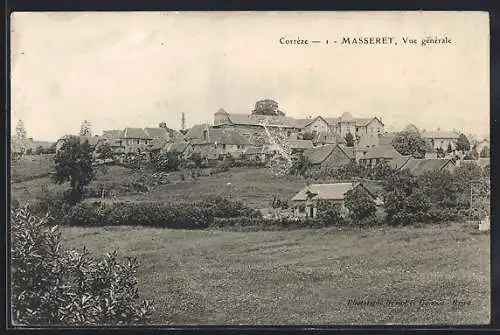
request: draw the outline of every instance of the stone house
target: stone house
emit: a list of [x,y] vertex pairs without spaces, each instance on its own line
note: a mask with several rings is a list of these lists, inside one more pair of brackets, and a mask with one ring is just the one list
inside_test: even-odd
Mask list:
[[313,142],[310,140],[290,140],[289,139],[288,144],[292,152],[292,154],[301,153],[308,149],[312,149],[314,146],[313,147]]
[[453,160],[449,159],[418,159],[410,158],[406,163],[399,167],[400,170],[408,170],[412,175],[419,176],[427,172],[436,171],[441,171],[445,170],[451,172],[453,172],[456,166]]
[[380,119],[376,117],[368,118],[354,118],[350,112],[344,112],[341,117],[337,118],[324,118],[329,123],[331,131],[338,133],[343,138],[348,134],[346,133],[351,133],[355,137],[360,137],[364,135],[371,135],[382,134],[384,131],[384,125]]
[[455,132],[436,130],[438,131],[428,131],[421,134],[422,138],[426,139],[434,149],[441,149],[446,153],[450,145],[452,150],[455,150],[459,134]]
[[328,123],[323,117],[319,116],[316,116],[318,117],[307,119],[297,119],[296,122],[297,126],[301,128],[300,129],[299,132],[304,133],[316,134],[321,132],[325,133],[329,132],[330,128]]
[[368,150],[363,156],[359,158],[359,163],[363,165],[368,167],[373,168],[378,164],[383,161],[390,163],[391,160],[401,157],[402,155],[398,152],[391,146],[376,146],[378,147],[373,147]]
[[344,146],[339,144],[333,145],[326,145],[312,148],[304,151],[303,154],[310,162],[314,169],[335,169],[340,167],[345,166],[352,162],[355,158],[354,153],[354,149],[349,147]]
[[193,152],[198,152],[204,158],[209,160],[218,159],[225,155],[230,155],[235,158],[240,158],[241,156],[248,147],[254,146],[251,142],[237,131],[222,127],[211,127],[207,125],[197,125],[190,130],[186,135],[193,147]]
[[341,211],[345,216],[349,213],[344,203],[345,197],[347,192],[357,187],[363,187],[371,197],[372,193],[368,190],[360,182],[350,182],[348,183],[316,184],[312,184],[305,187],[296,194],[291,200],[293,204],[294,215],[298,217],[316,217],[318,213],[318,201],[325,200],[341,206]]
[[138,128],[126,127],[122,133],[120,139],[124,148],[124,152],[127,154],[141,154],[147,151],[147,146],[152,142],[153,138],[147,134],[142,128]]

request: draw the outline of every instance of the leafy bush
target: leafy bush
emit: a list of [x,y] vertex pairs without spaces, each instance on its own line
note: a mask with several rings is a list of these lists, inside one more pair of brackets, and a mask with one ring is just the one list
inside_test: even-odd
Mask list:
[[33,217],[27,208],[19,208],[11,211],[11,239],[12,243],[11,264],[12,314],[13,322],[18,325],[112,325],[146,323],[153,309],[149,301],[139,302],[136,275],[138,266],[135,260],[129,258],[127,262],[120,262],[117,258],[116,253],[108,254],[102,259],[91,257],[85,249],[81,252],[63,249],[57,226],[48,227],[48,218]]
[[345,222],[341,206],[340,204],[335,203],[328,201],[322,200],[318,202],[317,209],[317,214],[314,220],[318,222],[319,225],[324,227],[328,226],[339,225],[345,224]]
[[365,190],[361,187],[357,187],[347,192],[345,198],[345,204],[349,211],[349,215],[353,220],[358,221],[374,217],[376,212],[376,206],[373,200]]

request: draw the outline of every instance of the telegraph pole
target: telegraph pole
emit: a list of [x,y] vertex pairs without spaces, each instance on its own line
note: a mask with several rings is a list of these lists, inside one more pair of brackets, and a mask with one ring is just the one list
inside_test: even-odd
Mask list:
[[181,123],[181,128],[184,132],[185,128],[185,116],[184,112],[182,112]]

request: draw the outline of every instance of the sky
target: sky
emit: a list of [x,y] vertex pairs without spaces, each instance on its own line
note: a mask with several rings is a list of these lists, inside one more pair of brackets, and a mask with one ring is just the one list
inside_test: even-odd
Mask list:
[[[187,127],[213,120],[213,115],[220,107],[231,113],[250,113],[257,100],[268,98],[276,100],[286,115],[299,118],[311,116],[337,117],[347,110],[355,117],[379,116],[389,131],[399,130],[411,123],[422,129],[458,130],[489,137],[489,29],[488,14],[479,12],[171,12],[146,12],[96,13],[13,13],[11,20],[11,130],[21,118],[29,136],[37,140],[55,141],[65,134],[77,134],[83,120],[90,120],[94,134],[101,134],[103,130],[130,127],[154,127],[164,120],[170,128],[181,128],[181,113],[185,113]],[[394,36],[399,45],[339,45],[343,36],[354,37]],[[427,46],[403,44],[401,37],[411,37],[419,40],[429,36],[450,38],[452,43]],[[278,42],[281,38],[319,40],[324,43],[304,45],[283,45]]]

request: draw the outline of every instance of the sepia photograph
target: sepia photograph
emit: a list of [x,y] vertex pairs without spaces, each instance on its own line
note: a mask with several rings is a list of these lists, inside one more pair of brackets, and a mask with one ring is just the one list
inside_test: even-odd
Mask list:
[[9,286],[10,324],[15,327],[238,325],[489,325],[491,306],[490,252],[490,33],[488,12],[431,11],[201,12],[13,12],[10,17],[10,147]]

